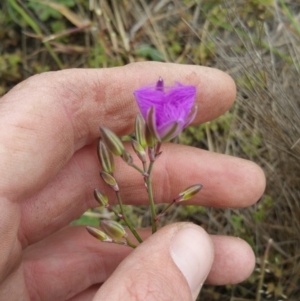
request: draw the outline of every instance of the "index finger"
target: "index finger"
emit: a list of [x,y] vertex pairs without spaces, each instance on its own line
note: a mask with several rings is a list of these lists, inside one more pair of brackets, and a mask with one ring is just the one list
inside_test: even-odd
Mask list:
[[142,86],[156,81],[160,75],[167,84],[176,81],[198,87],[196,100],[199,107],[198,114],[194,122],[199,123],[213,119],[225,112],[231,105],[235,96],[235,86],[231,78],[226,74],[218,70],[199,66],[182,65],[148,62],[131,64],[127,66],[107,69],[75,69],[46,73],[32,77],[17,86],[0,100],[0,127],[5,130],[0,132],[0,139],[2,143],[0,147],[0,168],[6,175],[0,179],[0,191],[11,200],[17,200],[20,196],[25,197],[40,189],[65,165],[75,152],[83,146],[90,143],[99,136],[99,125],[105,125],[120,135],[130,133],[133,127],[134,119],[138,109],[133,96],[133,91]]

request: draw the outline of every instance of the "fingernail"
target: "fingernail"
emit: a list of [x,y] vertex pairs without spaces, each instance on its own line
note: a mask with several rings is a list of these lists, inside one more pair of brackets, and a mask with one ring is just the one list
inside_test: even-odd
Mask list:
[[211,268],[213,260],[213,248],[209,236],[200,228],[198,229],[195,227],[188,226],[180,230],[173,238],[171,242],[170,252],[173,260],[186,279],[190,288],[194,301],[196,299],[205,280]]

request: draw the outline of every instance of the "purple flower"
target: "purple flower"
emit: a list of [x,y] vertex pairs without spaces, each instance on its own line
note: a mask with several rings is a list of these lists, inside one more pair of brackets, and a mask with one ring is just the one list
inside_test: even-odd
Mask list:
[[160,141],[168,141],[176,136],[186,127],[192,122],[196,115],[198,109],[194,105],[196,93],[196,87],[184,85],[177,83],[173,86],[165,88],[164,83],[161,77],[155,85],[143,87],[135,91],[134,94],[141,112],[153,136]]

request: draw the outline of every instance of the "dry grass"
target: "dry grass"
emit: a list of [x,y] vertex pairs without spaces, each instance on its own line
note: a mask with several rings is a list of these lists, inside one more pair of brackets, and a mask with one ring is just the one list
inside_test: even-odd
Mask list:
[[[202,64],[219,68],[229,73],[237,81],[238,95],[236,104],[230,112],[220,119],[187,132],[183,140],[211,150],[251,159],[264,168],[267,177],[268,185],[262,200],[255,206],[241,210],[196,209],[190,208],[173,210],[170,221],[186,218],[200,224],[210,232],[241,236],[253,246],[257,256],[257,270],[248,281],[240,285],[216,288],[210,287],[203,288],[202,300],[260,301],[271,300],[298,300],[300,293],[300,258],[299,241],[300,233],[299,182],[300,134],[299,65],[300,29],[299,17],[300,6],[290,1],[199,1],[199,5],[192,1],[162,0],[96,1],[91,0],[89,10],[78,1],[71,9],[57,5],[56,10],[62,13],[63,29],[51,34],[50,22],[42,22],[32,10],[26,10],[32,19],[42,30],[38,33],[25,22],[16,21],[10,36],[5,32],[1,34],[7,43],[0,46],[4,56],[11,52],[12,45],[19,46],[18,50],[22,58],[15,77],[9,64],[0,72],[10,80],[0,83],[3,92],[17,82],[36,72],[73,67],[106,67],[125,64],[130,62],[153,59],[181,63]],[[134,211],[144,215],[143,223],[147,223],[147,212],[140,207]],[[7,0],[5,9],[11,13],[16,11]],[[48,42],[53,55],[44,43]],[[26,7],[18,4],[22,9]]]

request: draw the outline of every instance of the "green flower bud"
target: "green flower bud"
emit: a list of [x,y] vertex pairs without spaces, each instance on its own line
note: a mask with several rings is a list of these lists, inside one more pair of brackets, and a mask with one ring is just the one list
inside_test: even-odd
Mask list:
[[89,233],[90,234],[94,237],[101,241],[106,242],[111,242],[113,241],[111,237],[110,237],[106,234],[98,229],[93,227],[87,226],[86,229]]
[[104,142],[108,148],[113,154],[117,156],[121,156],[124,150],[124,147],[121,141],[114,132],[113,132],[109,129],[104,127],[100,127],[101,136]]
[[119,240],[128,236],[125,230],[122,225],[115,221],[111,220],[102,220],[100,223],[100,225],[103,231],[108,235],[115,240]]
[[146,153],[142,145],[137,141],[133,139],[131,139],[131,143],[134,150],[137,155],[144,164],[146,161]]
[[147,145],[146,139],[145,137],[146,125],[144,119],[140,113],[138,113],[136,117],[135,124],[135,134],[137,142],[140,144],[143,149],[145,149]]
[[168,141],[177,134],[182,127],[180,123],[178,122],[173,122],[175,123],[171,124],[166,128],[164,130],[162,134],[161,141]]
[[101,205],[105,207],[106,205],[107,207],[108,202],[108,198],[106,194],[98,189],[95,189],[94,192],[94,196],[97,202]]
[[116,180],[113,176],[108,173],[104,171],[102,171],[101,170],[100,175],[106,184],[107,184],[115,191],[119,191],[119,188]]
[[176,202],[180,202],[188,200],[195,196],[202,188],[204,186],[201,184],[196,184],[189,187],[179,194],[177,198],[175,200]]
[[124,162],[125,162],[129,165],[132,165],[133,163],[133,159],[130,153],[125,149],[124,150],[122,156],[121,156]]
[[127,142],[131,141],[131,137],[132,139],[131,135],[123,135],[125,136],[121,136],[120,138],[122,142]]
[[[148,110],[147,115],[147,121],[146,138],[147,144],[149,147],[153,147],[155,145],[149,145],[149,141],[151,143],[152,141],[148,139],[150,139],[159,140],[159,136],[157,130],[156,122],[155,107],[153,106]],[[152,137],[152,139],[149,135],[150,133]],[[148,128],[148,132],[147,130]],[[148,138],[147,136],[148,135]]]
[[155,137],[151,132],[148,126],[149,125],[146,125],[145,136],[146,142],[148,147],[152,148],[156,145],[157,141]]
[[113,156],[112,152],[108,149],[101,139],[100,138],[98,145],[98,156],[103,169],[105,171],[109,173],[112,173],[115,169],[114,159]]

